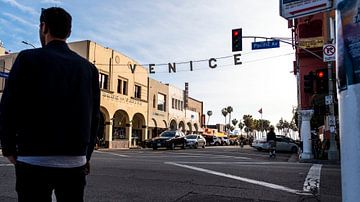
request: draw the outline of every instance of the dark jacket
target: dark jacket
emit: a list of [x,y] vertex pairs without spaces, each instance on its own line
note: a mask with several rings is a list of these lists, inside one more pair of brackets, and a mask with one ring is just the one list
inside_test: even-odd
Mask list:
[[269,131],[267,134],[267,141],[274,140],[272,141],[276,141],[276,135],[274,131]]
[[73,156],[86,155],[89,160],[94,147],[96,135],[99,126],[100,104],[99,74],[95,66],[88,61],[69,49],[66,43],[61,41],[52,41],[43,48],[21,51],[18,55],[13,65],[1,100],[0,109],[0,135],[3,155],[28,156],[67,155]]

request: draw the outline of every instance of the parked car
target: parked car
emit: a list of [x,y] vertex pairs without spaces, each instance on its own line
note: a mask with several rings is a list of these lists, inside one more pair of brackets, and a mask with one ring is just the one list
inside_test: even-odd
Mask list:
[[222,145],[223,145],[227,146],[230,145],[230,140],[226,137],[222,137],[220,138],[222,142],[221,146]]
[[211,141],[210,139],[209,145],[213,145],[217,146],[222,145],[222,141],[219,137],[215,136],[212,136]]
[[186,141],[184,133],[180,131],[164,131],[164,132],[159,135],[159,136],[152,139],[152,142],[151,140],[153,150],[155,150],[161,147],[165,147],[169,149],[175,149],[176,146],[180,146],[183,149],[185,149],[186,145]]
[[[298,150],[298,146],[295,141],[295,140],[292,139],[284,136],[277,135],[276,138],[276,150],[279,151],[283,151],[296,153]],[[263,150],[269,150],[270,146],[266,140],[266,138],[261,138],[263,139],[254,140],[252,144],[252,148],[253,147],[260,151]]]
[[194,148],[196,149],[201,146],[203,148],[205,148],[206,142],[205,138],[201,135],[193,134],[189,135],[188,135],[184,138],[186,138],[186,145],[190,147],[190,148]]

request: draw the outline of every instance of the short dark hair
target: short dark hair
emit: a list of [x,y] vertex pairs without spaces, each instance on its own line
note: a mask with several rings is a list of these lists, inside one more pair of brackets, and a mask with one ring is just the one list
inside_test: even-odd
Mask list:
[[44,22],[47,26],[49,29],[51,35],[55,37],[63,39],[69,37],[71,32],[71,28],[72,18],[70,14],[62,8],[58,7],[51,7],[46,9],[42,9],[41,15],[40,18],[40,23]]

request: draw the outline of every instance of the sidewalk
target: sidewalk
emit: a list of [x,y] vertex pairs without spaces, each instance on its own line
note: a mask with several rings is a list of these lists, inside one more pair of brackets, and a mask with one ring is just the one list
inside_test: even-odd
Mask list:
[[339,160],[336,161],[332,160],[313,159],[299,159],[299,158],[298,154],[292,154],[290,158],[289,157],[288,162],[292,162],[307,163],[317,164],[334,165],[340,165],[341,163],[341,161]]

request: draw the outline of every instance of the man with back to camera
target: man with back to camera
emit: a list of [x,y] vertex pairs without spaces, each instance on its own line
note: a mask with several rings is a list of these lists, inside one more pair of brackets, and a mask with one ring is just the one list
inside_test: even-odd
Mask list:
[[95,66],[71,50],[66,43],[66,39],[70,36],[72,18],[63,8],[53,7],[47,9],[43,9],[40,18],[40,27],[39,32],[42,48],[21,51],[15,60],[5,87],[0,106],[0,135],[3,155],[8,158],[11,163],[15,164],[16,182],[16,189],[18,196],[18,201],[52,201],[52,193],[53,189],[58,201],[83,201],[86,176],[89,171],[89,162],[94,146],[99,123],[100,109],[100,94],[98,72]]

